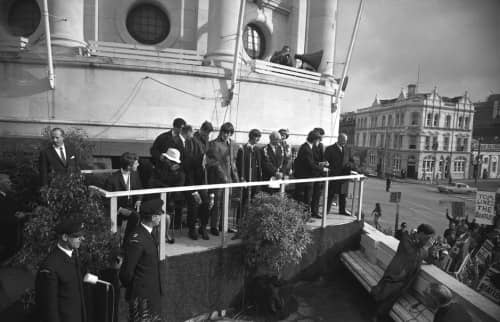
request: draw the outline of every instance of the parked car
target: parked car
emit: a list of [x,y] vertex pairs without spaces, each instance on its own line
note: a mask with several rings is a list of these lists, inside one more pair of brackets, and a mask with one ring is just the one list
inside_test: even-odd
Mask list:
[[444,185],[438,185],[437,187],[439,192],[453,193],[462,194],[466,194],[473,193],[477,191],[477,188],[468,186],[467,184],[461,183],[450,183],[452,184]]

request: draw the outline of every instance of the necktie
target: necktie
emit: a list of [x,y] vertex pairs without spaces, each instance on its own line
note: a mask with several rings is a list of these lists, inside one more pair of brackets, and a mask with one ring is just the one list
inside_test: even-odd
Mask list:
[[65,165],[66,163],[66,158],[63,147],[60,147],[60,154],[61,160],[62,160]]

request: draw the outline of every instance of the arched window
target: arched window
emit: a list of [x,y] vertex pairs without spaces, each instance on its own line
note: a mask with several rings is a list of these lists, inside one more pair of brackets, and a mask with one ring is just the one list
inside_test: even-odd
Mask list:
[[465,120],[464,128],[467,129],[471,128],[470,127],[470,118],[468,117],[466,117]]
[[432,113],[428,113],[427,115],[426,122],[426,126],[430,127],[431,125],[432,127],[432,123],[433,117]]
[[411,125],[419,125],[420,121],[419,120],[420,117],[419,112],[412,112],[411,115]]
[[250,58],[255,59],[263,59],[265,52],[265,38],[263,33],[261,29],[257,25],[253,23],[248,23],[245,27],[243,34],[243,45],[246,52]]
[[453,171],[459,173],[463,173],[465,170],[466,159],[463,157],[457,157],[453,162]]
[[460,116],[458,120],[458,128],[463,128],[464,122],[462,121],[464,121],[462,116]]
[[386,120],[386,116],[384,116],[386,115],[382,116],[382,121],[380,122],[382,122],[381,126],[384,127],[385,127]]
[[426,172],[432,172],[434,168],[434,161],[433,157],[429,156],[426,156],[423,161],[423,171]]
[[126,19],[126,26],[128,31],[133,38],[140,43],[148,45],[152,45],[160,43],[166,39],[170,31],[170,23],[165,11],[157,5],[149,3],[141,3],[132,8],[129,12]]
[[393,163],[392,165],[393,171],[398,171],[398,173],[401,169],[401,159],[400,155],[395,155],[393,159]]
[[7,21],[7,25],[10,32],[13,36],[18,36],[27,37],[31,35],[35,32],[39,25],[41,20],[41,12],[36,0],[17,0],[11,4],[8,10]]
[[435,127],[439,127],[439,122],[440,118],[439,114],[435,114],[434,117],[434,121],[433,126]]
[[392,115],[389,115],[388,118],[388,125],[390,128],[393,124],[393,119]]
[[451,115],[447,115],[446,118],[445,122],[445,126],[446,128],[450,128],[451,126]]

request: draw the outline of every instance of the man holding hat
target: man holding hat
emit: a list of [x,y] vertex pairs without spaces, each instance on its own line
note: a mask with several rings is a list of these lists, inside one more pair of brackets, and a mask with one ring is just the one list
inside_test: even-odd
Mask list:
[[160,272],[160,265],[158,249],[158,242],[152,234],[153,228],[159,225],[161,217],[164,213],[162,209],[163,201],[159,199],[154,199],[142,203],[140,210],[141,222],[132,232],[129,238],[126,242],[124,260],[120,270],[119,277],[121,282],[126,288],[126,299],[129,303],[131,317],[132,315],[134,306],[140,315],[146,301],[147,309],[155,316],[161,314],[161,296],[162,294]]
[[82,222],[73,220],[66,220],[58,224],[55,228],[58,238],[57,245],[43,262],[40,266],[36,276],[35,286],[36,294],[36,302],[42,322],[87,322],[87,317],[83,289],[83,282],[81,266],[78,256],[78,249],[84,239],[83,234],[83,226]]
[[410,234],[406,231],[403,232],[395,255],[386,269],[383,276],[376,286],[372,287],[372,294],[376,302],[376,316],[375,321],[382,319],[388,315],[392,307],[395,303],[410,287],[417,276],[423,260],[432,263],[434,259],[430,255],[428,250],[432,243],[432,239],[435,233],[434,229],[429,224],[420,224],[415,233]]

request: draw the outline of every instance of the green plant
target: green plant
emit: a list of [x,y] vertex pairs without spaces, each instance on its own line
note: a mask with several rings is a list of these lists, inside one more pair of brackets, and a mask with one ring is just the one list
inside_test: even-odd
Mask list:
[[310,234],[306,227],[306,223],[309,217],[309,212],[304,205],[289,197],[276,194],[259,193],[252,201],[247,215],[242,220],[240,234],[245,250],[245,259],[247,268],[256,275],[263,273],[267,275],[279,277],[284,267],[288,264],[298,263],[311,240]]
[[118,250],[118,236],[110,232],[110,218],[104,214],[101,198],[98,194],[86,186],[82,175],[76,174],[66,174],[55,177],[47,188],[42,190],[42,204],[37,206],[29,216],[30,218],[25,226],[23,247],[13,259],[14,264],[25,266],[31,270],[36,271],[40,263],[48,254],[54,245],[56,238],[54,231],[55,225],[64,218],[77,219],[83,221],[85,228],[85,239],[79,251],[82,262],[90,271],[97,272],[108,267]]

